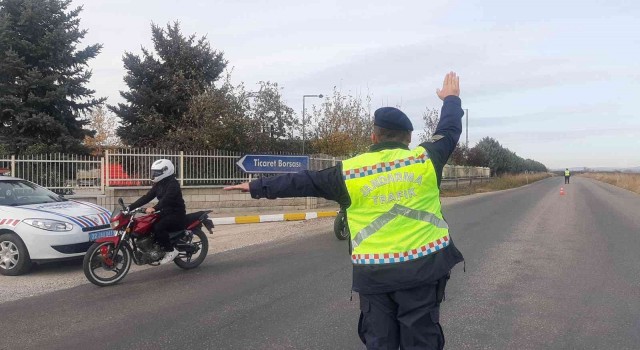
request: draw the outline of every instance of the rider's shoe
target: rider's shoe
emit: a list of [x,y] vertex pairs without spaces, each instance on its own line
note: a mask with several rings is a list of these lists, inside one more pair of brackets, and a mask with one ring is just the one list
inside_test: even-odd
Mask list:
[[178,250],[174,248],[174,250],[170,252],[166,252],[164,256],[160,261],[160,265],[163,265],[167,263],[171,262],[179,255],[179,251]]

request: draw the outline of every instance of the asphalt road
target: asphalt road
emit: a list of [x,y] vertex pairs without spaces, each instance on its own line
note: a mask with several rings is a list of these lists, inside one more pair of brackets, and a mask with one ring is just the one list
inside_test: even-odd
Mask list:
[[[466,274],[460,265],[455,268],[442,309],[442,320],[449,349],[640,349],[640,196],[590,179],[574,178],[571,185],[564,185],[561,177],[555,177],[515,190],[446,201],[445,214],[450,224],[452,237],[466,258]],[[0,349],[178,349],[363,349],[356,335],[358,312],[357,294],[350,302],[350,267],[346,243],[337,241],[332,233],[330,219],[306,223],[304,238],[290,238],[209,256],[201,268],[186,272],[172,266],[150,269],[130,274],[120,285],[103,289],[86,284],[69,289],[0,304]],[[565,187],[566,195],[559,196],[559,187]]]

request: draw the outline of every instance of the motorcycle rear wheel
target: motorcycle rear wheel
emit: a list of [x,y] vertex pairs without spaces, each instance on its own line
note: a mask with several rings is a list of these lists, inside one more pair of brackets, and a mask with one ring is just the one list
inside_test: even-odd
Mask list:
[[337,215],[334,221],[334,233],[336,237],[340,240],[345,240],[350,237],[350,232],[346,222],[346,216],[344,212],[340,211]]
[[208,251],[208,239],[205,233],[199,228],[193,230],[193,236],[190,242],[185,242],[188,243],[194,244],[199,246],[199,250],[195,254],[198,256],[194,256],[194,254],[186,254],[182,252],[180,254],[174,261],[177,266],[184,269],[192,269],[197,267],[203,262],[207,255]]
[[[119,282],[127,275],[132,263],[132,253],[127,245],[121,245],[118,252],[114,255],[115,244],[112,242],[103,242],[99,243],[95,243],[90,247],[85,256],[83,262],[83,268],[85,276],[91,283],[101,287],[113,285]],[[110,264],[104,260],[101,251],[101,247],[107,247],[112,263]]]

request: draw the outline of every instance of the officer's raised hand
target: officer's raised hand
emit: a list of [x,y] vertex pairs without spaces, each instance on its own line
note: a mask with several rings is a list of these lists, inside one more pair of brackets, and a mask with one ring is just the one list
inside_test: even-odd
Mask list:
[[224,190],[227,191],[236,190],[240,190],[243,192],[249,192],[249,182],[246,182],[241,184],[230,186],[224,187]]
[[445,76],[442,89],[437,89],[437,94],[440,99],[443,100],[448,96],[459,96],[460,92],[459,83],[459,78],[456,73],[452,71]]

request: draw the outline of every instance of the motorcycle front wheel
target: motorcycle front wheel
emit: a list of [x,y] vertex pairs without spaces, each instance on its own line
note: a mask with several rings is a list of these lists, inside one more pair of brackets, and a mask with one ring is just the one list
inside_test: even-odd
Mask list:
[[90,247],[85,256],[83,262],[83,268],[86,278],[92,283],[101,287],[113,285],[119,282],[127,275],[132,263],[132,253],[128,246],[122,244],[116,253],[115,251],[115,245],[113,242],[103,242],[99,243],[95,243]]

